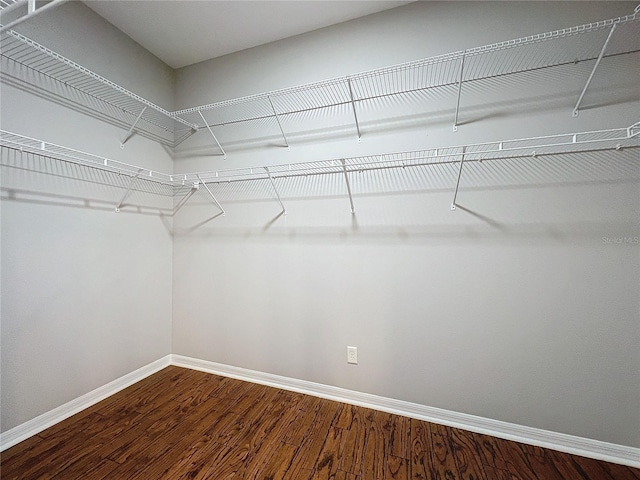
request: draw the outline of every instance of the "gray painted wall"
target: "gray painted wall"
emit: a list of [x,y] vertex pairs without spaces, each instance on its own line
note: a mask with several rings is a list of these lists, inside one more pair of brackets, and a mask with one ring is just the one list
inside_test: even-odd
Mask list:
[[[223,218],[201,191],[175,219],[173,282],[173,353],[361,391],[500,420],[632,446],[640,447],[640,324],[639,169],[636,151],[620,155],[592,155],[477,166],[464,171],[457,212],[449,211],[457,170],[445,168],[383,176],[370,173],[352,176],[356,214],[352,218],[342,177],[277,180],[289,215],[281,216],[269,184],[211,186],[228,213]],[[601,3],[469,2],[424,3],[411,5],[182,69],[177,74],[176,107],[181,108],[318,80],[436,54],[631,13],[634,3]],[[331,158],[624,126],[638,120],[637,57],[600,70],[587,101],[597,106],[571,119],[572,109],[593,63],[550,75],[526,74],[513,83],[480,84],[463,92],[460,130],[452,133],[453,104],[444,102],[428,117],[394,119],[402,126],[364,121],[362,143],[358,144],[347,114],[343,133],[311,128],[291,136],[291,149],[238,142],[222,127],[216,130],[229,156],[223,161],[206,133],[198,133],[178,147],[175,171],[207,170]],[[358,346],[360,363],[356,366],[346,364],[346,345]],[[599,101],[602,87],[608,86],[619,101]],[[404,107],[413,115],[420,111],[420,101]],[[277,129],[263,143],[278,143]],[[629,237],[632,243],[614,243]]]
[[[171,222],[158,214],[171,212],[171,197],[134,192],[119,215],[113,209],[123,195],[127,180],[109,174],[3,149],[1,176],[2,196],[1,205],[1,420],[3,432],[171,353]],[[48,16],[43,14],[28,26],[39,41],[72,50],[74,59],[96,68],[142,95],[167,105],[172,105],[173,79],[166,68],[150,72],[144,69],[159,63],[79,2],[70,2]],[[3,129],[130,163],[170,172],[172,165],[171,155],[160,145],[135,135],[121,151],[119,144],[126,131],[2,83],[0,121]],[[142,214],[136,213],[133,206],[143,206]]]
[[[639,169],[634,151],[486,165],[465,169],[456,213],[449,211],[456,171],[445,167],[428,172],[354,176],[356,215],[351,217],[342,178],[279,181],[289,214],[282,217],[268,185],[214,187],[228,214],[223,218],[200,191],[172,222],[157,214],[172,208],[168,198],[137,193],[130,200],[149,214],[111,212],[123,190],[102,185],[113,179],[30,158],[34,172],[14,168],[15,157],[3,157],[2,182],[2,431],[7,430],[170,352],[625,445],[640,447],[640,352],[640,251],[636,241],[640,214]],[[24,32],[75,51],[75,59],[162,106],[181,108],[341,75],[632,12],[635,3],[433,2],[419,3],[189,67],[173,73],[75,1]],[[379,119],[373,108],[363,123],[363,143],[357,143],[347,114],[341,131],[327,129],[327,118],[309,118],[309,128],[293,134],[291,152],[266,143],[277,143],[277,130],[256,142],[235,141],[230,131],[218,132],[229,146],[229,160],[210,155],[214,148],[205,133],[196,134],[175,151],[174,171],[282,163],[623,126],[638,120],[637,62],[607,60],[591,88],[588,106],[576,120],[569,115],[590,68],[586,63],[550,76],[530,74],[513,83],[481,84],[463,95],[460,130],[453,134],[451,102],[424,97],[390,120]],[[172,156],[160,146],[134,136],[122,151],[117,144],[124,131],[2,84],[2,128],[138,164],[170,171]],[[345,345],[359,346],[359,366],[346,365]],[[419,113],[426,104],[432,111],[426,116]]]

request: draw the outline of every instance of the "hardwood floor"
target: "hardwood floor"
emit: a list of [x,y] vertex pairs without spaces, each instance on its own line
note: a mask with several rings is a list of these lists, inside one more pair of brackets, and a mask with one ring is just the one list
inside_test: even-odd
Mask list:
[[562,453],[372,410],[176,367],[168,367],[80,413],[3,452],[0,457],[1,479],[104,479],[321,480],[508,480],[558,480],[563,479],[640,480],[640,470]]

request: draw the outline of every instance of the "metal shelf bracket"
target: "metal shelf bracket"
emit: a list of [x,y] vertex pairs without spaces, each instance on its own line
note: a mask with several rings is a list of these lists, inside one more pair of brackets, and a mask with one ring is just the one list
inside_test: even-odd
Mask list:
[[457,180],[453,199],[451,205],[451,209],[452,211],[456,210],[456,201],[462,172],[465,156],[467,146],[463,146],[462,148],[462,152]]
[[[226,216],[226,213],[224,209],[218,201],[212,192],[204,181],[198,173],[197,177],[199,181],[204,187],[212,199],[213,201],[221,211],[223,216]],[[198,182],[194,183],[194,188],[199,188],[197,187],[197,183]]]
[[350,77],[347,80],[350,98],[350,102],[351,104],[355,122],[357,131],[358,139],[358,143],[362,142],[361,141],[361,133],[359,125],[355,103],[354,99],[352,86]]
[[216,137],[208,123],[202,114],[200,110],[198,112],[204,123],[209,132],[215,141],[218,147],[221,151],[223,154],[223,158],[225,159],[227,158],[226,153]]
[[120,144],[120,148],[123,149],[126,142],[130,139],[134,132],[135,127],[142,117],[142,116],[147,108],[145,105],[134,122],[129,129],[127,133],[121,141]]
[[8,13],[12,10],[16,9],[27,4],[27,9],[25,14],[14,20],[0,27],[0,34],[10,30],[21,23],[43,12],[61,5],[70,0],[53,0],[37,9],[36,0],[25,0],[16,2],[9,6],[0,10],[0,13]]
[[572,115],[574,117],[578,117],[579,113],[579,108],[589,86],[602,59],[604,55],[606,49],[618,24],[614,23],[600,52],[589,76],[583,89],[573,110]]
[[344,159],[341,159],[343,173],[345,180],[349,197],[351,209],[351,214],[355,214],[354,206],[350,184],[346,168],[346,163]]
[[458,119],[460,102],[463,79],[464,67],[465,57],[464,53],[461,58],[460,64],[458,84],[457,98],[456,105],[454,122],[453,129],[454,133],[458,131]]
[[286,146],[288,150],[290,150],[290,146],[287,139],[282,126],[281,122],[273,104],[270,94],[267,97],[268,100],[280,130],[284,140]]
[[265,170],[267,174],[273,189],[276,195],[278,201],[282,208],[283,214],[287,216],[287,212],[280,197],[279,193],[276,187],[275,183],[273,179],[270,171],[268,167],[264,167],[264,171]]
[[119,213],[122,206],[124,202],[129,195],[134,185],[143,171],[142,169],[139,169],[137,174],[133,177],[128,187],[118,204],[115,208],[115,213]]
[[197,182],[195,182],[192,188],[180,201],[174,209],[173,211],[173,215],[176,215],[193,195],[198,189]]

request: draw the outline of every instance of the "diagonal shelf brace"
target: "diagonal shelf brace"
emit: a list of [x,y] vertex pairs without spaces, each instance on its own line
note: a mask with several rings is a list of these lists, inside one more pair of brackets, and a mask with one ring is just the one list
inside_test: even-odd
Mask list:
[[267,97],[270,105],[271,107],[280,130],[284,140],[287,148],[290,149],[290,146],[287,139],[282,126],[281,122],[273,104],[270,94]]
[[215,141],[217,145],[223,154],[223,158],[225,159],[227,158],[226,153],[216,137],[208,123],[202,114],[200,110],[198,110],[198,112],[204,123],[206,127]]
[[124,202],[129,195],[133,187],[141,174],[143,170],[139,169],[137,174],[133,177],[127,189],[118,204],[115,208],[115,213],[119,213],[122,206]]
[[197,190],[197,188],[192,188],[180,201],[173,211],[173,215],[175,216],[184,206],[191,197]]
[[462,153],[461,157],[459,170],[458,174],[457,179],[454,195],[451,206],[452,211],[456,210],[456,201],[462,172],[465,156],[467,146],[463,146],[462,149]]
[[[45,11],[59,6],[64,3],[68,2],[70,0],[54,0],[38,8],[35,0],[27,0],[27,13],[14,20],[7,24],[0,27],[0,34],[10,30],[21,23]],[[1,10],[0,13],[7,13],[16,8],[21,7],[26,3],[22,1],[19,1]]]
[[581,93],[572,113],[573,118],[579,116],[579,108],[582,101],[599,65],[604,55],[606,49],[618,24],[614,23],[601,50],[599,54],[592,70]]
[[458,119],[461,94],[463,80],[464,66],[465,58],[466,54],[463,54],[461,58],[460,65],[458,84],[457,100],[456,105],[454,122],[453,129],[454,132],[457,132],[458,128]]
[[361,134],[358,120],[357,113],[355,105],[351,80],[350,78],[347,78],[348,90],[349,88],[350,101],[355,121],[358,137],[358,142],[361,142]]
[[277,199],[281,206],[284,214],[285,216],[287,213],[286,208],[285,208],[281,199],[270,171],[268,167],[264,167],[265,170],[271,183],[273,189],[276,195]]
[[341,159],[343,173],[345,180],[349,197],[351,209],[351,214],[355,214],[354,204],[353,201],[351,189],[349,180],[346,167],[346,163],[344,159]]
[[119,146],[123,149],[126,142],[130,139],[134,132],[135,127],[142,117],[142,116],[147,108],[145,105],[134,122],[131,126],[127,133],[121,141]]
[[225,211],[216,198],[205,182],[204,182],[199,174],[196,176],[207,191],[215,203],[221,211],[223,216],[227,216]]

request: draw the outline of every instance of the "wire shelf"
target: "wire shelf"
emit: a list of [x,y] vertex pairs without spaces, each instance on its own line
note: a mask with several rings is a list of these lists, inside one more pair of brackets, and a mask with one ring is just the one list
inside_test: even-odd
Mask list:
[[[640,12],[631,15],[473,48],[347,76],[174,111],[168,111],[77,63],[13,30],[6,31],[0,37],[0,80],[29,89],[41,95],[49,95],[69,106],[174,148],[198,130],[219,127],[223,134],[228,134],[239,144],[251,138],[264,137],[267,129],[271,136],[281,134],[288,146],[287,135],[299,132],[305,122],[305,113],[321,110],[341,129],[353,128],[360,138],[361,132],[358,117],[362,121],[373,104],[383,105],[380,99],[407,99],[411,95],[428,92],[445,97],[457,114],[451,119],[456,129],[458,109],[465,109],[459,93],[477,81],[554,67],[566,67],[579,63],[640,52]],[[8,8],[15,3],[11,0],[0,0],[0,6]]]
[[136,132],[164,144],[172,146],[176,142],[175,133],[178,125],[191,129],[196,128],[184,120],[176,117],[169,111],[162,108],[50,49],[13,30],[2,33],[0,54],[1,58],[0,71],[4,82],[34,85],[39,93],[43,90],[54,96],[61,97],[85,111],[93,112],[99,117],[126,128],[135,124]]
[[[32,169],[37,165],[44,169],[45,158],[89,168],[100,174],[100,183],[110,182],[115,187],[122,189],[129,185],[116,209],[117,213],[131,191],[142,189],[148,193],[180,198],[172,213],[176,214],[197,191],[209,195],[223,215],[225,210],[215,195],[219,195],[223,202],[252,201],[258,197],[272,200],[274,193],[284,212],[287,199],[344,195],[345,184],[354,213],[353,195],[421,191],[433,188],[452,188],[451,182],[457,175],[452,210],[456,207],[456,199],[463,169],[479,184],[488,179],[506,176],[517,182],[537,181],[549,184],[583,180],[640,179],[640,159],[636,150],[640,145],[640,121],[626,128],[612,129],[455,146],[328,160],[189,173],[169,174],[124,163],[10,132],[0,130],[0,147],[21,153],[4,166]],[[576,164],[584,164],[586,168],[576,168]],[[57,173],[63,176],[63,171],[55,167]],[[462,184],[468,187],[466,177]],[[83,178],[92,177],[84,172]]]
[[173,185],[174,183],[172,175],[125,163],[44,141],[6,131],[0,129],[0,146],[6,148],[36,155],[46,158],[50,158],[132,177],[138,177],[147,181],[167,185]]
[[18,0],[0,0],[0,11],[1,11],[9,7],[14,4],[18,3],[20,1]]
[[636,13],[627,16],[488,45],[338,78],[180,110],[173,114],[204,128],[198,114],[207,112],[205,118],[209,126],[216,127],[268,118],[277,119],[319,109],[327,109],[343,105],[353,105],[356,125],[359,107],[367,102],[387,97],[396,97],[429,90],[458,88],[465,83],[497,77],[596,60],[614,25],[617,31],[611,37],[603,54],[604,58],[640,51],[640,17]]
[[502,160],[518,158],[532,158],[562,154],[640,147],[640,122],[626,128],[612,129],[483,143],[401,152],[318,161],[242,168],[190,173],[178,173],[173,175],[175,181],[188,185],[194,182],[203,181],[207,183],[224,183],[242,181],[265,180],[269,178],[266,168],[274,179],[283,178],[339,174],[383,170],[393,170],[444,164],[458,164],[463,158],[465,163],[480,163],[491,160]]

